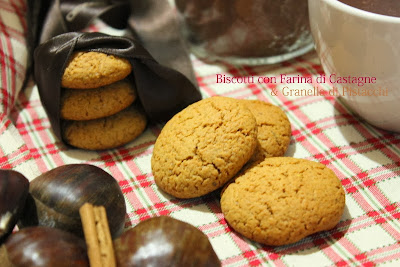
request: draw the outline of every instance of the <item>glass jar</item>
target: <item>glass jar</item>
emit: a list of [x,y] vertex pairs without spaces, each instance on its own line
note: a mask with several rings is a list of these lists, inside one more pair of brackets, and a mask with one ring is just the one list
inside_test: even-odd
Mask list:
[[175,4],[179,13],[183,27],[182,31],[189,44],[191,49],[198,57],[211,61],[221,60],[235,64],[247,64],[254,65],[278,63],[299,56],[313,49],[313,43],[309,27],[308,10],[307,0],[179,0],[175,0]]

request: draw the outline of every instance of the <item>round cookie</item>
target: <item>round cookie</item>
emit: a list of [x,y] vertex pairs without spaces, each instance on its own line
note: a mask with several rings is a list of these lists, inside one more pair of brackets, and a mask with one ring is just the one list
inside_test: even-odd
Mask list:
[[132,106],[111,116],[94,120],[84,121],[65,121],[63,129],[63,137],[66,142],[71,145],[79,148],[91,150],[100,150],[114,148],[125,144],[131,141],[140,135],[145,129],[147,121],[145,114],[140,110]]
[[265,102],[257,100],[241,100],[245,105],[251,111],[256,119],[258,128],[258,133],[257,137],[259,144],[254,155],[250,161],[258,161],[268,157],[276,157],[284,155],[290,143],[291,133],[291,125],[289,120],[285,113],[278,106]]
[[255,118],[247,108],[236,100],[231,98],[217,96],[201,100],[189,106],[177,114],[166,123],[156,141],[151,161],[152,169],[156,184],[164,191],[178,198],[192,198],[201,196],[211,192],[221,187],[237,173],[253,154],[257,143],[257,128]]
[[130,62],[126,59],[99,52],[74,52],[71,56],[68,62],[61,80],[61,86],[65,88],[82,89],[91,89],[107,85],[123,79],[131,73],[132,69]]
[[134,102],[136,98],[136,93],[132,84],[129,81],[123,80],[106,86],[94,89],[86,90],[64,89],[61,99],[61,118],[68,120],[90,120],[104,117],[112,115],[126,108]]
[[266,245],[276,246],[290,244],[298,241],[307,236],[317,232],[332,229],[340,221],[345,205],[345,194],[340,181],[331,169],[319,163],[302,159],[298,159],[287,157],[272,157],[254,165],[236,178],[234,182],[228,185],[221,197],[221,208],[225,218],[232,228],[244,236],[250,239]]

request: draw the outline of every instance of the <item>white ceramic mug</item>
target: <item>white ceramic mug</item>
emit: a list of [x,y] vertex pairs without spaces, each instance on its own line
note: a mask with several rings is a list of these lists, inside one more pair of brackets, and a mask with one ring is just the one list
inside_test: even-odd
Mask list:
[[[400,18],[376,14],[361,10],[347,5],[337,0],[309,0],[309,14],[312,34],[317,52],[326,75],[327,80],[331,77],[333,87],[338,89],[338,95],[343,98],[350,108],[371,124],[383,129],[400,133]],[[369,83],[362,85],[350,82],[360,79],[366,79],[370,77]]]

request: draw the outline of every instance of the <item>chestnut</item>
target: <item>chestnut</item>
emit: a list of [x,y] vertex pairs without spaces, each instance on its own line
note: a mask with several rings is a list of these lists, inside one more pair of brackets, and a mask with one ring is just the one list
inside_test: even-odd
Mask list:
[[139,223],[139,224],[123,233],[120,237],[114,240],[114,247],[116,255],[118,267],[135,266],[208,266],[222,266],[206,235],[194,226],[168,216],[160,216],[148,219]]
[[11,170],[0,170],[0,245],[7,236],[11,233],[19,218],[24,207],[25,203],[29,190],[29,182],[27,178],[18,172]]
[[55,266],[60,267],[89,267],[89,262],[87,252],[86,245],[83,239],[79,238],[71,233],[54,228],[42,227],[28,227],[10,235],[0,250],[0,260],[2,265],[20,267],[51,267]]
[[79,212],[79,208],[87,202],[95,206],[104,206],[106,210],[107,216],[112,237],[115,238],[121,234],[124,228],[126,209],[124,197],[117,181],[108,173],[96,166],[87,164],[70,164],[55,168],[35,178],[30,184],[29,194],[27,199],[25,208],[19,224],[21,228],[29,226],[46,226],[58,228],[71,232],[82,238],[84,237]]

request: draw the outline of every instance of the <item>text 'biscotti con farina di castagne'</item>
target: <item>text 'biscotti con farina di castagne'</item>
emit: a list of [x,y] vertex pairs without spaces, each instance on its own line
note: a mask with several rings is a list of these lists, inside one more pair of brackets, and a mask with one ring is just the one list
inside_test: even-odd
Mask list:
[[333,96],[389,96],[389,89],[378,85],[376,77],[368,76],[340,76],[336,74],[326,75],[308,76],[280,74],[275,76],[231,76],[223,74],[216,74],[216,84],[259,84],[280,85],[272,87],[275,89],[271,89],[271,95],[281,94],[285,96],[324,96],[328,95]]

